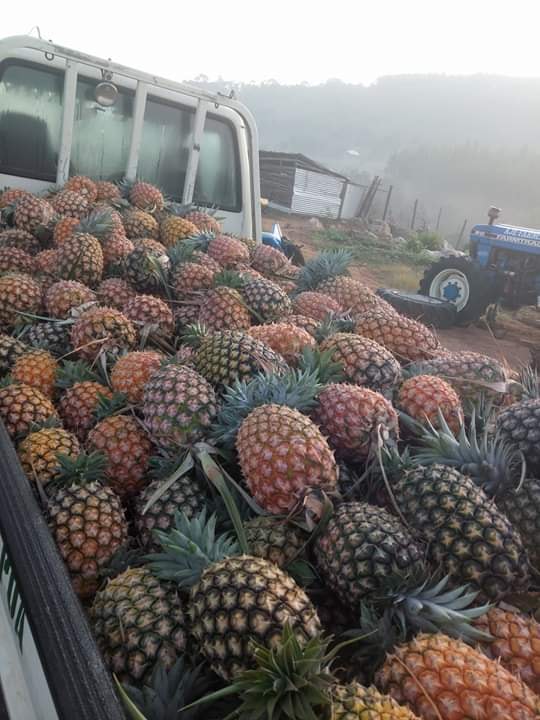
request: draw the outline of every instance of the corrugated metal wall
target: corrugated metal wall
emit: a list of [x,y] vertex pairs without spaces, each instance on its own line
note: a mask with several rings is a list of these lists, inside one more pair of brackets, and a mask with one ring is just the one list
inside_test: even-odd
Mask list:
[[338,218],[341,205],[341,196],[344,182],[338,178],[315,172],[297,168],[296,171],[291,208],[292,212],[300,214],[318,215],[333,218]]

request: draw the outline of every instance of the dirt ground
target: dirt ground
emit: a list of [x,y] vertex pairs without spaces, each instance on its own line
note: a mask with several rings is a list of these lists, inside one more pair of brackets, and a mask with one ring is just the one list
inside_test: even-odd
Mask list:
[[[519,312],[517,316],[505,312],[500,316],[495,333],[497,338],[484,322],[464,328],[457,327],[438,331],[441,342],[450,350],[468,350],[486,354],[499,359],[515,369],[530,361],[529,343],[536,342],[540,343],[540,314],[535,309],[529,308]],[[300,245],[306,258],[315,254],[321,247],[313,241],[316,230],[308,217],[281,215],[273,212],[263,215],[263,230],[271,230],[274,222],[279,222],[282,232],[292,241]],[[351,275],[360,280],[373,289],[383,286],[388,286],[388,277],[395,277],[395,271],[390,273],[389,268],[382,266],[370,266],[356,264],[351,269]]]

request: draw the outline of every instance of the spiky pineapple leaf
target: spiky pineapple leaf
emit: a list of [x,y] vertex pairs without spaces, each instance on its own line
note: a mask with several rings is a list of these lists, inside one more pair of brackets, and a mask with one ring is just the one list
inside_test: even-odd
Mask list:
[[47,485],[56,486],[83,485],[102,480],[108,463],[106,456],[101,452],[95,451],[91,453],[81,452],[78,456],[73,457],[58,453],[57,456],[59,471],[56,476]]
[[300,272],[297,284],[298,288],[302,290],[314,289],[322,282],[333,277],[348,274],[348,267],[352,261],[353,257],[349,250],[341,249],[335,249],[331,250],[323,250],[305,263]]
[[176,582],[182,588],[188,588],[197,582],[205,568],[215,562],[240,553],[240,548],[236,540],[226,534],[216,536],[216,516],[214,515],[207,519],[205,508],[199,515],[189,518],[183,513],[175,512],[174,527],[166,532],[157,530],[153,530],[153,537],[163,551],[146,556],[149,566],[159,577]]
[[61,389],[66,389],[77,383],[85,381],[91,381],[101,383],[101,379],[97,373],[93,370],[89,364],[81,360],[76,361],[64,361],[59,369],[57,373],[56,382],[57,387]]
[[307,411],[315,406],[317,393],[322,388],[317,371],[290,370],[283,374],[260,374],[247,381],[237,379],[232,386],[226,388],[222,398],[222,405],[212,429],[212,436],[217,443],[228,448],[233,448],[239,428],[245,418],[257,407],[267,404],[275,404],[288,406],[303,411]]

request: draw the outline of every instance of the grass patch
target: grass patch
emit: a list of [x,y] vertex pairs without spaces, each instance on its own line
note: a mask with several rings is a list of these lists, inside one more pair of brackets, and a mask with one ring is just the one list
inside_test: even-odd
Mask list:
[[383,267],[373,269],[373,274],[381,284],[390,288],[394,288],[410,292],[418,292],[419,282],[423,274],[423,268],[414,267],[410,265],[397,263],[391,263]]

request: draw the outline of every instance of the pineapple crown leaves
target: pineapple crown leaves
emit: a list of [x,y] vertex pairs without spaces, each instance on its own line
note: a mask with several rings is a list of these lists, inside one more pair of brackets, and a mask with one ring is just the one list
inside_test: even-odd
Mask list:
[[201,343],[204,338],[208,337],[210,332],[206,326],[202,323],[197,322],[193,324],[187,325],[181,339],[183,343],[193,348],[197,348]]
[[537,370],[530,365],[525,365],[519,369],[517,385],[523,397],[522,399],[538,399],[540,396],[540,379]]
[[198,720],[203,717],[203,711],[208,716],[208,711],[199,706],[184,710],[185,705],[190,705],[210,690],[215,683],[205,671],[203,663],[191,669],[182,656],[175,663],[168,671],[161,663],[156,663],[148,683],[139,688],[126,684],[117,683],[119,693],[128,714],[134,720]]
[[318,720],[321,716],[320,711],[331,704],[331,687],[337,682],[331,671],[331,664],[339,648],[329,650],[330,638],[316,637],[302,645],[290,624],[286,622],[280,641],[271,648],[253,642],[255,668],[243,672],[228,686],[201,699],[197,704],[235,695],[239,697],[240,703],[236,710],[224,719],[253,720]]
[[323,250],[314,257],[307,261],[301,270],[297,284],[298,288],[304,290],[313,289],[322,282],[333,277],[348,274],[348,268],[353,258],[351,251],[340,249],[335,250]]
[[408,588],[395,592],[391,598],[390,614],[395,619],[403,634],[414,632],[443,633],[470,643],[477,641],[488,641],[493,640],[490,635],[472,626],[471,622],[489,611],[492,605],[472,606],[479,593],[475,591],[470,591],[467,586],[447,589],[450,577],[446,576],[433,585],[428,579],[415,588]]
[[112,214],[111,208],[99,208],[94,210],[85,217],[81,219],[75,230],[76,233],[87,233],[99,239],[105,238],[113,229]]
[[89,364],[81,360],[76,361],[64,361],[58,371],[56,381],[57,388],[66,389],[77,383],[85,381],[91,381],[101,383],[102,381],[98,374],[93,370]]
[[48,484],[53,484],[56,486],[85,485],[102,480],[107,464],[107,459],[105,455],[98,451],[87,454],[83,452],[77,456],[73,457],[58,453],[57,457],[59,469],[58,475]]
[[443,415],[439,409],[439,430],[429,423],[425,427],[415,424],[419,434],[417,441],[418,447],[413,450],[413,461],[421,465],[430,465],[436,463],[450,466],[469,476],[490,495],[494,495],[501,491],[505,491],[522,482],[526,472],[526,463],[522,453],[506,440],[497,435],[490,435],[487,427],[479,434],[476,428],[476,416],[473,410],[468,429],[462,424],[457,437],[450,428]]
[[174,528],[166,532],[155,530],[153,534],[156,541],[163,551],[146,557],[150,569],[162,578],[176,582],[182,588],[190,588],[197,582],[207,566],[226,558],[240,554],[240,547],[236,540],[227,535],[216,536],[216,516],[214,515],[207,519],[205,508],[199,515],[189,518],[183,513],[175,512]]
[[222,270],[214,276],[214,287],[228,287],[234,289],[242,289],[246,284],[246,279],[240,274],[232,270]]
[[236,380],[233,385],[226,388],[223,394],[221,409],[213,426],[212,435],[217,444],[230,448],[234,447],[237,433],[243,421],[255,408],[268,404],[276,404],[298,409],[300,411],[308,411],[316,405],[316,397],[322,386],[319,381],[319,376],[317,371],[294,369],[282,374],[273,373],[269,374],[262,373],[249,380]]
[[98,392],[97,399],[98,401],[94,413],[95,416],[98,421],[110,416],[124,413],[130,407],[126,396],[124,393],[114,392],[110,398]]
[[315,332],[315,337],[318,342],[321,342],[327,338],[339,333],[354,333],[355,327],[355,321],[348,313],[331,313],[320,323]]
[[302,352],[298,365],[299,369],[310,374],[316,375],[321,385],[332,383],[345,381],[345,376],[343,370],[343,363],[331,360],[334,352],[332,349],[322,351],[315,348],[305,347]]
[[181,240],[183,241],[178,241],[173,245],[167,249],[167,253],[173,268],[174,268],[184,263],[191,261],[194,253],[198,248],[196,242],[192,240]]

